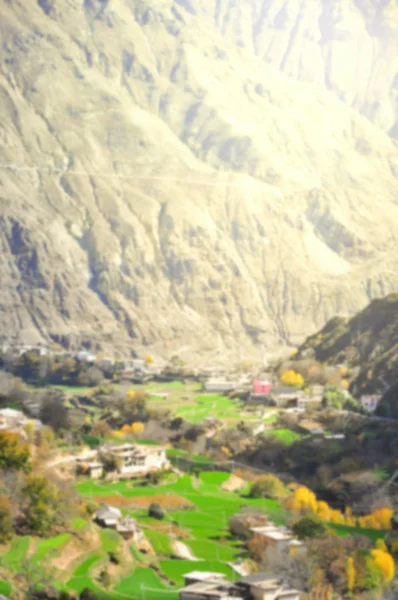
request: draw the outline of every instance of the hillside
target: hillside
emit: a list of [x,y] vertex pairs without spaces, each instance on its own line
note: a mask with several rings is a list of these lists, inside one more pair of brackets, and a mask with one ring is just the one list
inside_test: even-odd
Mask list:
[[0,263],[2,278],[0,329],[2,339],[25,341],[78,339],[121,350],[150,346],[152,352],[181,351],[211,355],[226,349],[225,356],[254,355],[256,345],[296,344],[336,314],[353,314],[370,300],[395,290],[397,278],[398,206],[398,152],[395,140],[397,11],[393,1],[372,12],[371,3],[341,2],[336,13],[319,15],[311,2],[269,2],[256,1],[239,8],[230,0],[163,0],[155,4],[142,0],[86,0],[81,3],[40,0],[36,3],[3,2],[1,22],[0,103]]
[[353,388],[356,393],[363,391],[377,391],[384,392],[387,386],[392,386],[398,378],[398,294],[394,293],[372,302],[363,310],[350,319],[346,319],[337,317],[329,321],[318,333],[309,337],[299,349],[297,357],[301,358],[305,356],[313,355],[317,360],[334,364],[344,363],[356,370]]

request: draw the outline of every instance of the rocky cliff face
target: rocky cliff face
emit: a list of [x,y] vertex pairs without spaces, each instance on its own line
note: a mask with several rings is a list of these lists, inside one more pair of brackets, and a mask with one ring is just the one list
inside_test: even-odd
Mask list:
[[1,279],[0,329],[3,339],[65,339],[71,335],[123,350],[148,345],[157,352],[167,349],[211,354],[240,347],[249,355],[257,345],[295,344],[336,313],[354,313],[371,299],[395,289],[398,271],[398,150],[394,140],[397,15],[395,3],[346,2],[320,3],[316,11],[312,2],[206,0],[87,0],[83,2],[43,0],[30,3],[3,0],[0,28],[0,248]]

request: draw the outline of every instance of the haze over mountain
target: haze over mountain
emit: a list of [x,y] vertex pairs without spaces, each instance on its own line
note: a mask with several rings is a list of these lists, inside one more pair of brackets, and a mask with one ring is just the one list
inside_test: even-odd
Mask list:
[[1,269],[0,330],[3,340],[38,341],[72,336],[122,350],[147,345],[155,352],[173,349],[201,352],[253,353],[256,345],[296,344],[335,314],[352,314],[373,299],[396,289],[398,270],[398,183],[397,108],[398,8],[396,2],[345,0],[339,2],[234,0],[39,0],[31,3],[2,0],[0,23],[0,253]]

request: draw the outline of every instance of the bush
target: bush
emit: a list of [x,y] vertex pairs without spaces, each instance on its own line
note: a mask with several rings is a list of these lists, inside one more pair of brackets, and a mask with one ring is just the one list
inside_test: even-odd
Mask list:
[[319,518],[312,516],[307,515],[301,518],[293,525],[292,530],[296,537],[301,540],[311,538],[322,537],[326,534],[327,530],[326,526]]
[[165,512],[160,505],[156,503],[153,503],[149,506],[148,511],[148,516],[156,519],[161,520],[165,517]]
[[262,497],[274,499],[278,499],[284,495],[284,486],[281,480],[275,476],[271,474],[267,474],[258,477],[253,481],[250,492],[250,497]]
[[89,588],[84,588],[80,594],[79,599],[82,600],[97,600],[97,597],[93,591]]

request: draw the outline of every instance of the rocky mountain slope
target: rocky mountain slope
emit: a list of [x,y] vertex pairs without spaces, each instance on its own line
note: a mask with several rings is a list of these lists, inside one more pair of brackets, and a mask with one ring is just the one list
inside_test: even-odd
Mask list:
[[353,385],[353,391],[358,394],[367,391],[383,393],[397,382],[398,378],[398,293],[393,293],[381,299],[374,300],[363,310],[350,319],[346,319],[338,317],[331,319],[318,333],[309,337],[299,349],[297,357],[314,356],[318,361],[334,364],[344,363],[353,368],[356,373]]
[[3,0],[0,24],[0,263],[1,267],[0,332],[2,338],[29,341],[72,337],[124,350],[149,345],[154,352],[208,353],[254,354],[256,345],[296,344],[336,313],[352,314],[373,298],[395,290],[398,271],[398,150],[394,139],[397,12],[395,2],[336,1],[331,15],[327,3],[293,2],[273,0],[236,3],[231,0],[39,0],[28,5],[20,0]]

